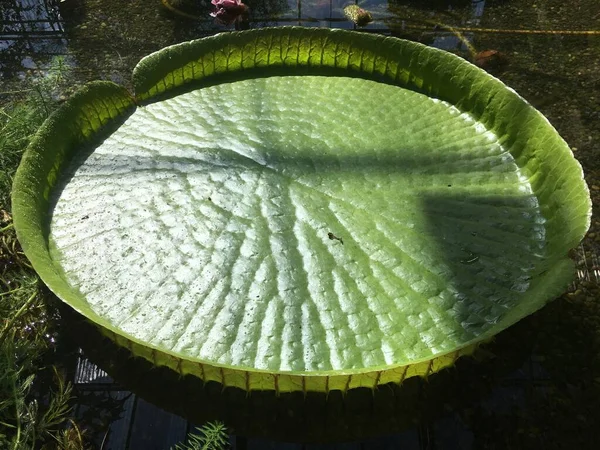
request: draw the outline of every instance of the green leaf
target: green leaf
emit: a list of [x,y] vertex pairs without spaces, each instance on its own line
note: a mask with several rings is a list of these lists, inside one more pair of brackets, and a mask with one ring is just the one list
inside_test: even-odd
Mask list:
[[195,429],[195,431],[187,436],[185,443],[178,444],[171,450],[224,450],[229,447],[229,439],[227,427],[221,421],[217,421],[213,422],[209,422],[201,427]]
[[435,372],[560,294],[574,275],[567,251],[577,245],[589,226],[591,205],[580,167],[567,146],[543,116],[502,83],[456,56],[399,39],[322,29],[284,28],[225,34],[164,49],[142,60],[134,72],[137,102],[145,105],[134,109],[132,97],[113,84],[95,84],[73,99],[41,130],[18,171],[13,194],[15,226],[24,249],[42,278],[61,298],[100,326],[110,338],[159,365],[242,389],[325,391],[377,385]]

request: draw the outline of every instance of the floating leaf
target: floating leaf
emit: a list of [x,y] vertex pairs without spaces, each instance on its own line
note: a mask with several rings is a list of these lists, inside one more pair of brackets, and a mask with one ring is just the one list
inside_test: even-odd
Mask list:
[[42,127],[24,157],[15,180],[13,195],[14,222],[23,248],[43,280],[62,299],[98,325],[104,333],[139,356],[182,373],[246,389],[329,391],[373,386],[435,372],[560,294],[573,277],[573,265],[567,255],[589,228],[590,200],[580,167],[568,147],[544,117],[504,84],[466,61],[445,52],[395,38],[323,29],[284,28],[228,33],[167,48],[143,59],[133,73],[135,96],[111,82],[94,82],[75,95]]

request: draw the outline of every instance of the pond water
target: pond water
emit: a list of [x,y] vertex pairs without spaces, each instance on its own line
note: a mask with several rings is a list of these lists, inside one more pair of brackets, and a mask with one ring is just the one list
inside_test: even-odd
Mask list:
[[[248,0],[249,19],[234,25],[238,28],[293,25],[353,29],[411,39],[449,51],[471,60],[502,80],[540,110],[559,131],[583,166],[594,204],[593,226],[577,252],[578,278],[568,293],[501,335],[477,371],[470,365],[456,369],[462,377],[453,385],[455,395],[431,403],[440,411],[420,421],[416,412],[412,423],[379,429],[370,435],[387,434],[385,440],[361,440],[349,429],[345,435],[353,442],[344,447],[305,446],[311,448],[398,448],[401,442],[404,448],[594,448],[593,442],[599,442],[600,398],[600,221],[596,210],[600,201],[600,2],[593,0],[369,0],[357,3],[371,12],[374,21],[361,29],[345,17],[343,8],[352,2],[345,0]],[[213,10],[208,1],[160,0],[36,0],[3,0],[0,5],[2,28],[0,36],[0,105],[19,96],[28,80],[55,71],[62,73],[60,96],[66,96],[85,81],[105,79],[129,86],[131,71],[141,57],[168,45],[235,29],[216,24],[209,14]],[[269,440],[272,434],[280,440],[301,441],[303,436],[282,436],[267,425],[259,433],[267,439],[258,443],[241,437],[233,442],[241,448],[302,448],[298,446],[278,447]],[[334,440],[343,440],[345,433],[337,431]],[[427,396],[428,388],[419,387],[420,396]],[[523,349],[515,350],[523,339],[528,339]],[[503,364],[507,369],[500,374],[496,369]],[[469,398],[466,402],[456,401],[456,397]],[[521,350],[527,354],[514,358]]]

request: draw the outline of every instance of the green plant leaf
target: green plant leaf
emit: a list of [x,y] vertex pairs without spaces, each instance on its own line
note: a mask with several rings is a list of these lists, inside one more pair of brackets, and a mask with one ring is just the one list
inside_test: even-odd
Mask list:
[[567,146],[543,116],[502,83],[456,56],[399,39],[330,30],[284,28],[225,34],[164,49],[142,60],[134,72],[135,99],[113,83],[92,84],[66,104],[40,131],[23,160],[13,190],[14,222],[24,250],[43,279],[61,298],[100,326],[106,334],[135,354],[187,374],[245,389],[325,391],[399,382],[408,377],[433,373],[560,294],[574,275],[567,251],[577,245],[589,226],[591,205],[580,167]]
[[227,427],[221,421],[217,421],[213,422],[208,422],[201,427],[197,427],[192,433],[188,434],[185,442],[176,445],[172,450],[224,450],[229,447],[229,439]]

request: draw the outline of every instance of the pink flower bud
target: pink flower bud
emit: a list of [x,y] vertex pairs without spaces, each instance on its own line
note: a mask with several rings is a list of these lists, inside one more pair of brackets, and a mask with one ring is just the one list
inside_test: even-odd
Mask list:
[[230,25],[247,13],[248,7],[239,0],[212,0],[211,2],[215,7],[215,11],[209,14],[219,23],[223,25]]

